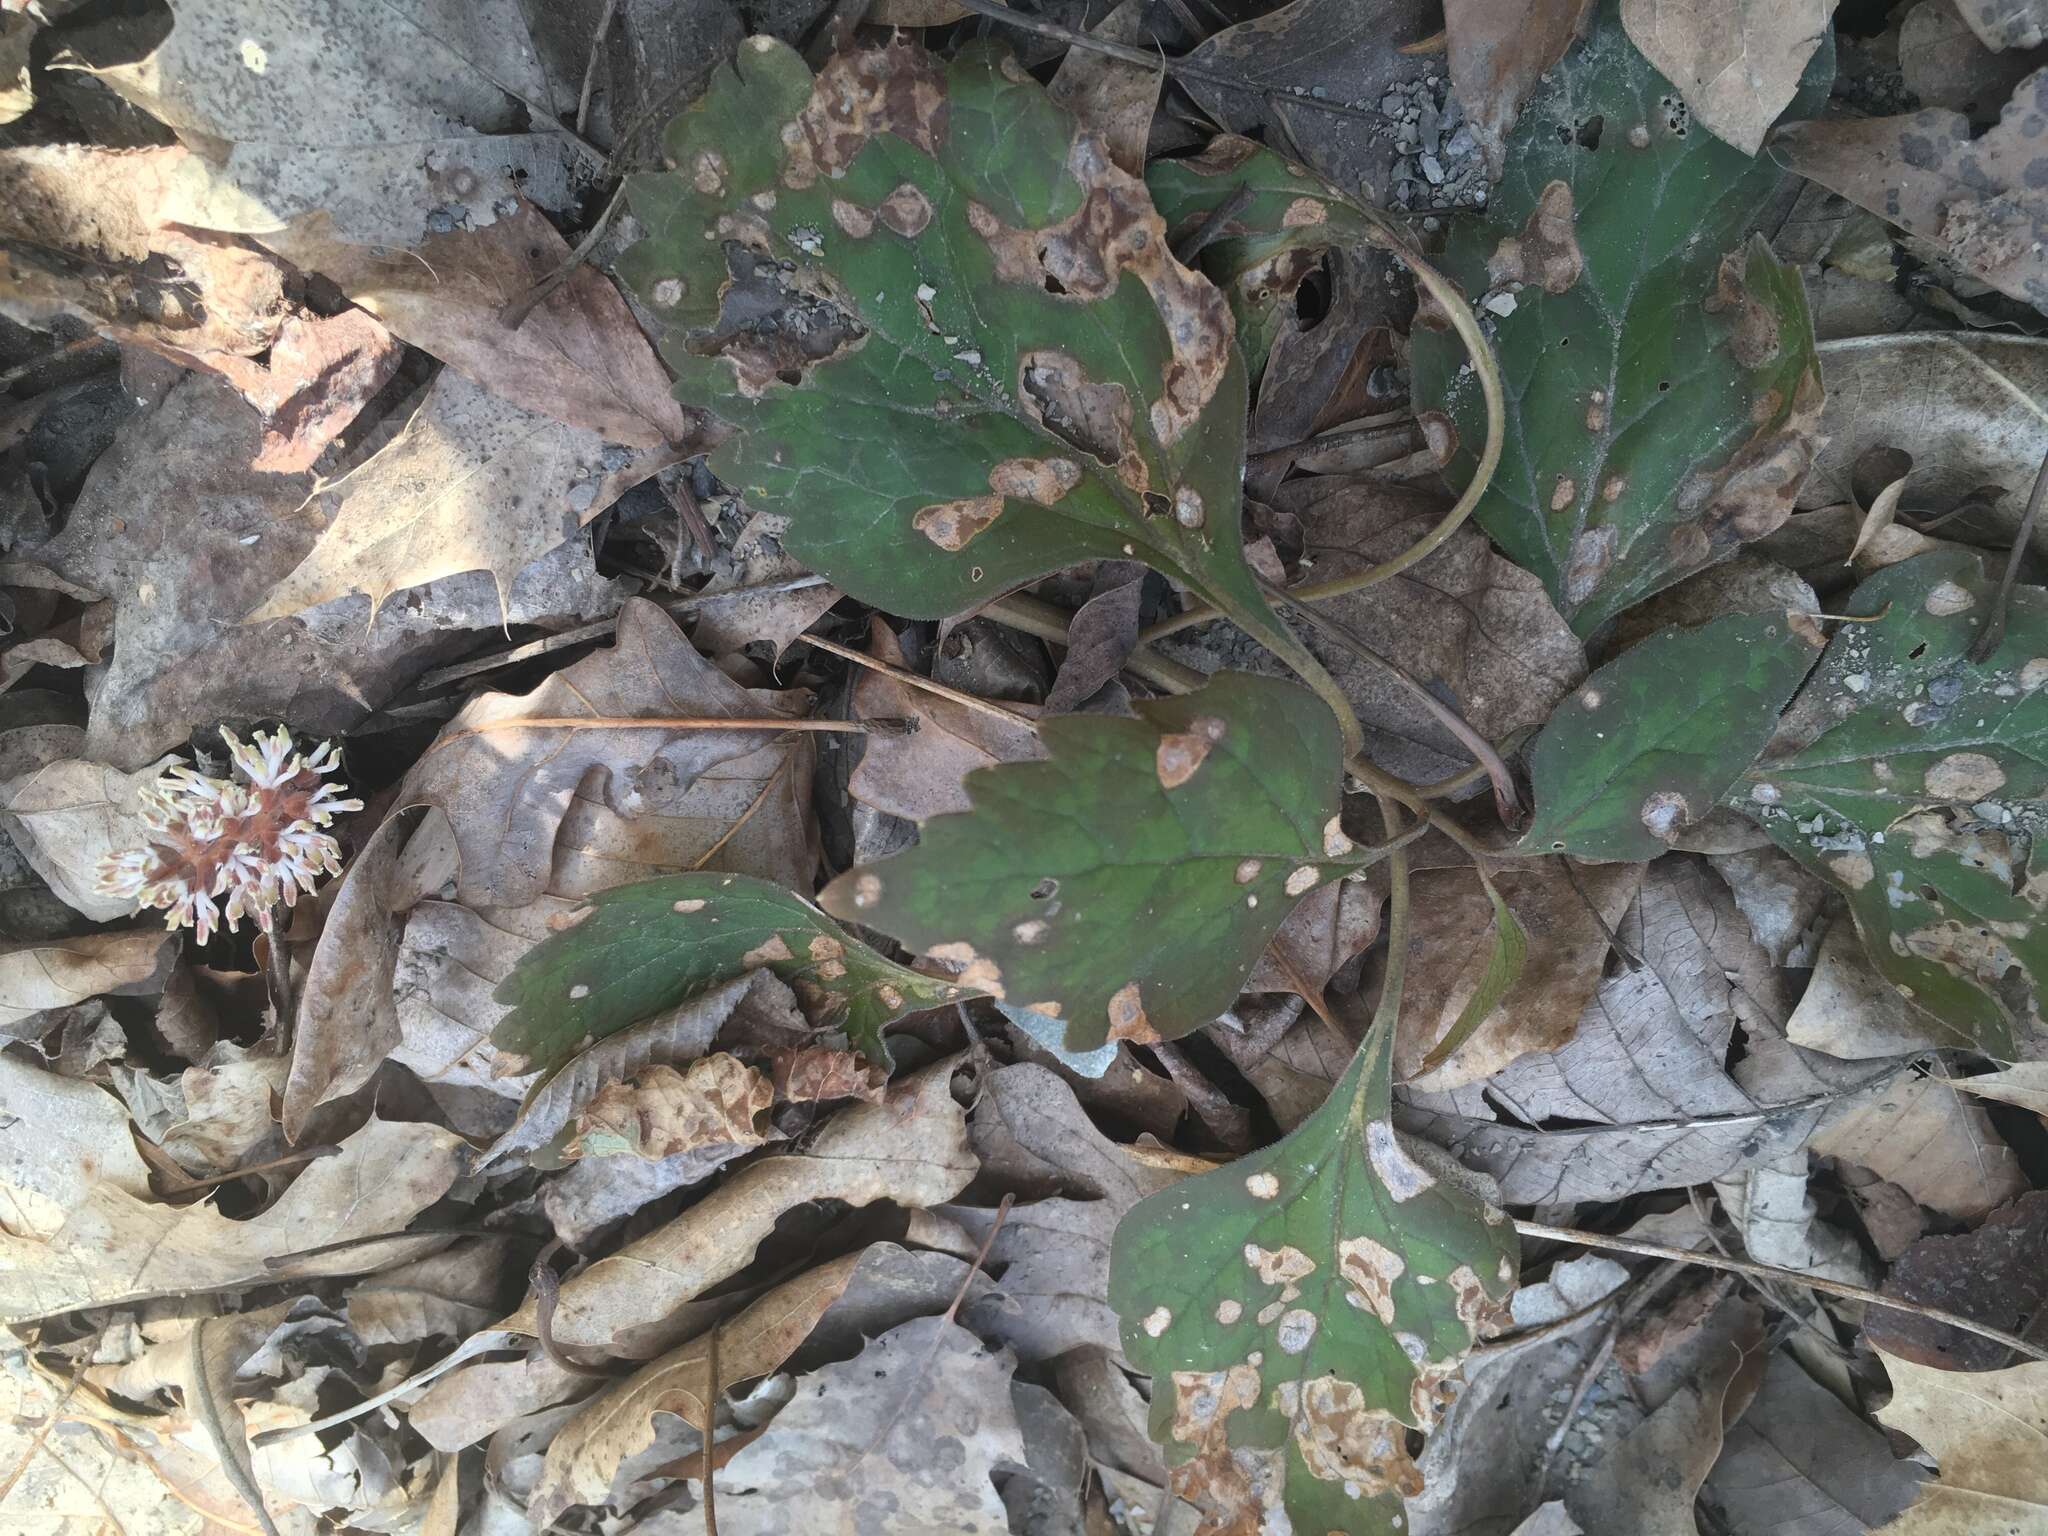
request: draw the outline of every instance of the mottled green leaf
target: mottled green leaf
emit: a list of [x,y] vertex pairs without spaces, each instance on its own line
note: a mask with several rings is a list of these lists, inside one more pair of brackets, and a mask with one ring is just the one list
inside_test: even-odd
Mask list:
[[[1506,171],[1483,217],[1458,222],[1440,263],[1493,327],[1508,405],[1504,458],[1474,516],[1514,560],[1540,576],[1581,636],[1624,608],[1772,530],[1786,518],[1813,457],[1822,389],[1807,303],[1796,271],[1777,262],[1759,239],[1737,247],[1781,173],[1689,124],[1683,102],[1627,39],[1608,0],[1588,40],[1573,49],[1523,111],[1507,146]],[[1484,403],[1456,336],[1422,317],[1412,338],[1416,398],[1453,446],[1448,472],[1459,485],[1470,479],[1484,432]],[[1824,102],[1833,71],[1833,45],[1823,44],[1806,72],[1789,114],[1812,117]]]
[[1021,1008],[1065,1021],[1067,1050],[1089,1051],[1111,1040],[1175,1038],[1212,1021],[1233,1002],[1254,962],[1301,895],[1376,860],[1376,850],[1354,848],[1339,825],[1341,756],[1334,718],[1311,694],[1277,679],[1225,672],[1186,696],[1140,703],[1138,719],[1083,715],[1046,717],[1039,725],[1048,760],[980,768],[965,780],[973,810],[931,818],[915,848],[844,874],[819,896],[827,910],[886,932],[917,951],[961,967],[960,980]]
[[664,345],[684,398],[710,407],[737,429],[711,462],[754,503],[789,517],[787,548],[854,596],[904,616],[942,617],[1043,573],[1088,558],[1135,557],[1172,574],[1295,661],[1305,654],[1267,607],[1242,557],[1239,510],[1246,381],[1223,294],[1175,261],[1145,188],[1006,54],[976,45],[948,64],[906,42],[837,55],[814,81],[797,53],[757,36],[668,131],[670,170],[631,178],[632,209],[651,234],[625,256],[620,270],[670,326]]
[[1728,802],[1758,819],[1776,843],[1843,892],[1875,967],[1929,1015],[1933,1038],[2013,1060],[2027,1034],[2041,1027],[2041,993],[2048,984],[2048,879],[2035,866],[2048,817],[2048,591],[2023,585],[2013,591],[2003,643],[1980,665],[1967,656],[1991,611],[1998,580],[1975,553],[1951,547],[1885,568],[1855,591],[1841,611],[1883,617],[1840,627],[1764,757],[1729,791]]
[[1327,247],[1362,245],[1371,235],[1366,219],[1347,200],[1311,173],[1249,139],[1224,134],[1194,157],[1155,160],[1146,168],[1146,184],[1175,241],[1188,239],[1222,208],[1231,210],[1194,260],[1228,297],[1253,377],[1261,375],[1279,325],[1292,319],[1293,301],[1302,281],[1317,268]]
[[1377,1028],[1321,1108],[1279,1143],[1145,1199],[1120,1223],[1112,1248],[1110,1290],[1128,1359],[1153,1377],[1151,1432],[1166,1448],[1174,1490],[1210,1514],[1210,1528],[1392,1536],[1404,1528],[1402,1498],[1420,1492],[1421,1480],[1405,1445],[1406,1428],[1428,1428],[1441,1410],[1445,1382],[1478,1337],[1500,1326],[1517,1271],[1517,1239],[1485,1182],[1431,1149],[1406,1145],[1390,1125],[1390,1033]]
[[703,871],[609,888],[564,916],[561,928],[525,955],[493,995],[512,1009],[492,1033],[495,1047],[526,1057],[536,1070],[551,1071],[587,1045],[755,969],[767,968],[791,986],[812,1023],[841,1030],[871,1062],[890,1064],[882,1030],[904,1014],[964,998],[972,992],[888,961],[805,901],[760,879]]
[[1530,751],[1529,763],[1536,808],[1522,847],[1598,859],[1648,860],[1668,851],[1687,825],[1702,818],[1770,740],[1780,713],[1818,657],[1818,631],[1804,618],[1796,628],[1789,614],[1730,614],[1693,629],[1661,630],[1599,670],[1558,708]]

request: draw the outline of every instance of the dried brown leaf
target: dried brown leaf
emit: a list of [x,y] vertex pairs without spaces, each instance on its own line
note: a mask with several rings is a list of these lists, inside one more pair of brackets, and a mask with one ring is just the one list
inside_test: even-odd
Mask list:
[[815,1103],[851,1097],[879,1103],[886,1093],[886,1073],[855,1052],[831,1047],[816,1046],[777,1052],[771,1060],[771,1073],[777,1100],[795,1103]]
[[1543,75],[1557,63],[1584,27],[1594,0],[1543,0],[1534,6],[1523,0],[1445,0],[1444,17],[1451,81],[1496,175],[1503,168],[1506,136]]
[[1751,156],[1758,151],[1768,130],[1796,94],[1804,67],[1825,38],[1837,0],[1621,0],[1621,19],[1630,38],[1661,74],[1674,83],[1695,120],[1718,137]]
[[694,1060],[684,1072],[664,1063],[644,1067],[628,1081],[614,1081],[601,1086],[574,1114],[566,1157],[625,1155],[651,1161],[713,1145],[757,1145],[767,1138],[756,1122],[774,1103],[774,1086],[765,1075],[723,1052]]

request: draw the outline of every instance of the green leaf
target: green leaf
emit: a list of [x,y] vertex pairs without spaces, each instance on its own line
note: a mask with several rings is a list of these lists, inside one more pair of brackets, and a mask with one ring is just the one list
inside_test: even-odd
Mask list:
[[916,846],[882,863],[846,872],[819,896],[827,911],[880,929],[920,952],[961,967],[960,980],[1024,1009],[1065,1021],[1067,1050],[1085,1052],[1117,1039],[1175,1038],[1210,1022],[1232,1003],[1257,957],[1303,894],[1378,859],[1375,850],[1354,850],[1339,824],[1341,756],[1334,718],[1311,694],[1278,679],[1226,672],[1186,696],[1140,703],[1136,719],[1089,715],[1047,717],[1039,727],[1049,760],[984,767],[966,777],[972,811],[931,818]]
[[1475,863],[1473,868],[1493,908],[1493,947],[1475,989],[1454,1022],[1421,1061],[1418,1075],[1428,1073],[1443,1065],[1473,1033],[1520,978],[1527,959],[1528,935],[1487,873]]
[[1980,665],[1967,655],[1992,610],[1997,580],[1974,553],[1952,547],[1887,567],[1856,590],[1843,612],[1882,618],[1841,626],[1789,713],[1778,739],[1726,798],[1759,822],[1778,845],[1843,892],[1875,967],[1930,1016],[1939,1043],[1965,1045],[2009,1061],[2041,1023],[2041,994],[2048,985],[2048,884],[2033,867],[2048,821],[2048,591],[2016,586],[2002,644]]
[[1364,244],[1371,236],[1370,224],[1346,199],[1314,175],[1254,141],[1234,135],[1222,135],[1193,157],[1155,160],[1146,169],[1146,186],[1175,240],[1184,239],[1234,198],[1238,201],[1216,237],[1195,257],[1201,268],[1228,296],[1253,377],[1261,375],[1279,323],[1291,316],[1293,299],[1303,280],[1317,268],[1327,247]]
[[1559,706],[1531,749],[1529,763],[1536,808],[1521,848],[1609,860],[1646,861],[1667,852],[1687,825],[1703,818],[1769,741],[1781,711],[1817,658],[1818,631],[1795,628],[1788,614],[1730,614],[1693,629],[1660,630],[1600,670]]
[[909,970],[884,958],[802,899],[765,882],[745,876],[700,872],[609,888],[564,916],[563,926],[524,956],[493,996],[511,1009],[492,1033],[495,1047],[526,1057],[534,1069],[551,1072],[587,1045],[755,969],[766,968],[791,986],[812,1023],[841,1030],[870,1062],[891,1065],[882,1031],[904,1014],[973,996],[969,989]]
[[[1483,217],[1458,223],[1440,264],[1493,325],[1508,405],[1504,457],[1474,516],[1514,560],[1541,577],[1577,633],[1585,635],[1619,611],[1772,530],[1786,518],[1812,459],[1823,391],[1806,300],[1796,271],[1777,262],[1759,239],[1735,249],[1780,178],[1779,170],[1691,127],[1676,93],[1628,41],[1608,0],[1589,39],[1569,54],[1523,111],[1507,146],[1507,171]],[[1411,337],[1416,400],[1453,448],[1448,473],[1459,486],[1470,480],[1484,433],[1484,405],[1457,338],[1423,316]],[[1813,117],[1827,97],[1834,56],[1831,43],[1818,49],[1788,112]]]
[[948,64],[907,42],[835,56],[814,83],[796,52],[758,36],[668,130],[669,170],[630,179],[633,213],[652,233],[623,259],[620,270],[671,328],[663,345],[684,397],[708,405],[738,430],[710,459],[753,503],[789,517],[786,546],[856,598],[910,617],[943,617],[1053,570],[1090,558],[1138,558],[1174,576],[1297,663],[1306,653],[1269,610],[1242,556],[1239,513],[1247,382],[1223,294],[1176,262],[1145,188],[1007,55],[976,45]]
[[1390,1034],[1378,1027],[1319,1110],[1279,1143],[1145,1199],[1122,1220],[1112,1244],[1110,1291],[1128,1360],[1153,1376],[1151,1432],[1166,1448],[1174,1491],[1202,1507],[1216,1530],[1287,1530],[1387,1536],[1402,1529],[1402,1498],[1420,1492],[1421,1480],[1405,1447],[1405,1427],[1428,1428],[1440,1411],[1444,1384],[1476,1338],[1500,1326],[1517,1271],[1517,1238],[1480,1178],[1399,1138],[1390,1123]]

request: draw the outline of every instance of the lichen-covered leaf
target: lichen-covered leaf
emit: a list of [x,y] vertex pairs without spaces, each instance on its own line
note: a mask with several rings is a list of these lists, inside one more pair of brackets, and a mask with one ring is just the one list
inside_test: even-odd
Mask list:
[[[1441,264],[1493,326],[1508,404],[1504,458],[1474,515],[1514,560],[1540,575],[1581,636],[1628,606],[1780,525],[1813,458],[1822,388],[1807,305],[1796,270],[1779,264],[1760,240],[1737,243],[1779,178],[1768,160],[1754,160],[1688,123],[1685,105],[1627,39],[1608,0],[1587,42],[1570,53],[1527,107],[1509,141],[1508,169],[1484,215],[1454,229]],[[1448,472],[1458,484],[1471,479],[1484,429],[1484,402],[1455,335],[1423,318],[1412,337],[1416,397],[1451,448]],[[1834,50],[1823,44],[1805,73],[1791,112],[1809,116],[1826,98]]]
[[564,916],[562,927],[523,957],[493,996],[512,1009],[493,1032],[493,1044],[544,1071],[555,1068],[592,1039],[600,1039],[754,969],[768,969],[792,987],[813,1023],[839,1029],[872,1063],[890,1064],[882,1030],[904,1014],[969,996],[970,990],[889,962],[798,896],[749,877],[700,872],[610,888]]
[[978,768],[966,780],[973,810],[927,820],[918,845],[884,862],[847,871],[819,896],[826,910],[884,931],[917,951],[959,968],[959,981],[1023,1009],[1065,1021],[1065,1049],[1082,1053],[1110,1041],[1176,1038],[1211,1021],[1234,1001],[1251,967],[1301,896],[1378,858],[1375,849],[1355,849],[1339,825],[1341,756],[1334,718],[1311,694],[1278,679],[1226,672],[1188,695],[1138,704],[1139,718],[1086,715],[1047,717],[1040,727],[1049,760]]
[[1175,1491],[1204,1509],[1211,1530],[1287,1530],[1389,1536],[1401,1529],[1403,1500],[1423,1486],[1405,1444],[1407,1427],[1427,1428],[1441,1411],[1444,1384],[1477,1338],[1501,1326],[1518,1265],[1515,1234],[1481,1181],[1440,1156],[1421,1161],[1392,1128],[1389,1035],[1381,1029],[1367,1043],[1319,1110],[1282,1141],[1208,1174],[1173,1185],[1137,1205],[1119,1226],[1112,1251],[1110,1289],[1128,1359],[1153,1377],[1151,1432],[1166,1448]]
[[1817,659],[1818,634],[1809,621],[1781,613],[1727,615],[1696,628],[1661,630],[1601,669],[1559,707],[1531,750],[1529,766],[1537,808],[1524,838],[1524,848],[1600,859],[1647,860],[1669,851],[1688,825],[1703,818],[1770,740],[1780,713]]
[[815,80],[795,51],[757,36],[669,130],[671,170],[631,179],[632,209],[651,235],[622,259],[621,271],[670,327],[664,347],[685,398],[707,405],[740,430],[711,459],[752,501],[789,517],[789,551],[856,597],[903,615],[938,618],[1078,559],[1135,557],[1173,575],[1295,657],[1300,649],[1267,608],[1242,556],[1238,515],[1246,384],[1224,295],[1174,260],[1145,187],[1010,58],[978,46],[946,64],[909,42],[838,55]]
[[1235,197],[1238,203],[1194,259],[1230,300],[1239,340],[1255,378],[1261,374],[1280,318],[1291,315],[1294,299],[1304,279],[1317,269],[1327,247],[1358,245],[1369,239],[1370,227],[1360,213],[1316,176],[1254,141],[1237,135],[1222,135],[1196,156],[1155,160],[1146,170],[1146,185],[1173,238],[1186,239]]
[[1842,611],[1876,618],[1839,629],[1765,755],[1728,793],[1727,802],[1755,817],[1778,845],[1843,892],[1875,967],[1929,1016],[1933,1038],[2013,1060],[2026,1033],[2040,1028],[2042,990],[2048,986],[2048,880],[2038,871],[2036,850],[2048,823],[2048,592],[2027,585],[2014,588],[2003,643],[1981,664],[1967,655],[1991,614],[1998,579],[1971,551],[1951,548],[1887,567],[1857,589]]

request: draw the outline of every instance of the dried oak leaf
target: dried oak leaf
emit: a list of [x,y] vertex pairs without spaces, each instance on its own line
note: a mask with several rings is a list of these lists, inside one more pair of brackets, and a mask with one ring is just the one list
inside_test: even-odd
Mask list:
[[694,1060],[684,1072],[663,1062],[644,1068],[627,1081],[608,1082],[585,1102],[570,1121],[571,1140],[563,1151],[570,1157],[627,1155],[649,1161],[711,1145],[755,1145],[767,1138],[756,1122],[775,1102],[775,1087],[765,1075],[723,1052]]

